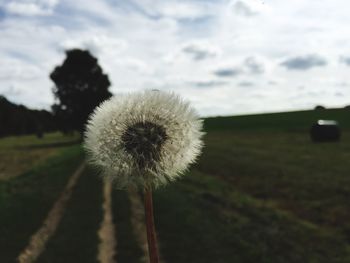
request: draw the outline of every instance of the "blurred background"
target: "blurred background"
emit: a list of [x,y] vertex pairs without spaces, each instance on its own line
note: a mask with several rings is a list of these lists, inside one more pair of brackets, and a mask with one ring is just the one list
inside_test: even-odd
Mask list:
[[[81,143],[85,124],[90,113],[103,101],[113,96],[144,89],[153,89],[176,92],[192,103],[204,120],[205,146],[202,156],[182,180],[154,192],[155,217],[162,262],[350,262],[350,180],[349,176],[350,142],[350,30],[349,3],[344,0],[301,1],[249,0],[190,0],[186,1],[128,0],[123,1],[105,0],[76,1],[58,0],[0,0],[0,262],[147,262],[142,209],[142,200],[136,191],[108,191],[95,169],[88,167],[76,170],[85,158]],[[101,229],[107,225],[111,229],[102,235]],[[105,234],[112,241],[106,249]],[[108,211],[113,221],[104,220]]]

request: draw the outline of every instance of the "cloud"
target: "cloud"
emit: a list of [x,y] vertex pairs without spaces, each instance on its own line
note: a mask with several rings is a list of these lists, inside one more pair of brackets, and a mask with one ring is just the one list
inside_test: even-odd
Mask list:
[[241,70],[234,68],[227,67],[225,68],[220,68],[216,70],[213,72],[216,76],[221,77],[235,77],[241,74],[242,73]]
[[[48,75],[56,65],[61,64],[65,57],[63,49],[76,47],[88,49],[98,58],[99,63],[112,82],[111,91],[121,93],[150,88],[174,91],[192,101],[202,115],[248,113],[298,109],[319,103],[336,106],[347,103],[350,93],[344,88],[336,86],[337,82],[348,81],[348,55],[339,60],[339,54],[348,54],[349,41],[346,36],[350,19],[347,11],[350,4],[348,0],[341,0],[337,6],[332,0],[316,1],[210,0],[128,0],[115,2],[110,0],[84,0],[0,0],[0,90],[12,95],[11,99],[31,107],[50,106],[54,100],[51,90],[53,84]],[[288,60],[300,58],[294,54],[326,54],[327,66],[307,71],[296,78],[292,69],[306,70],[320,64],[313,62],[296,63]],[[315,99],[307,95],[306,91],[316,92],[330,89]],[[344,93],[345,97],[336,97],[329,95],[338,90]],[[307,85],[304,90],[297,89],[301,85]],[[9,90],[12,85],[19,93]],[[254,88],[242,88],[250,86],[253,81]],[[264,99],[257,96],[264,93]],[[290,95],[296,96],[291,102]],[[331,63],[332,59],[339,63]]]
[[152,67],[143,61],[138,59],[132,58],[124,58],[116,61],[115,64],[121,68],[126,68],[130,70],[135,73],[142,74],[152,74],[153,72]]
[[289,70],[308,70],[315,67],[322,67],[327,65],[328,63],[325,58],[315,54],[310,55],[293,57],[286,60],[279,64],[283,66]]
[[17,96],[21,94],[21,91],[17,89],[13,86],[12,85],[7,89],[4,90],[0,93],[3,95],[5,95],[5,97],[10,97]]
[[335,83],[335,86],[340,87],[346,87],[350,86],[350,84],[344,81],[343,82],[339,82]]
[[5,11],[11,14],[27,16],[45,15],[49,15],[52,14],[55,7],[58,3],[58,0],[5,0],[5,3],[1,4]]
[[348,56],[341,56],[340,58],[340,62],[346,64],[344,65],[350,66],[350,57]]
[[126,1],[132,9],[137,11],[153,19],[157,19],[165,17],[171,18],[179,20],[185,19],[194,20],[209,16],[212,16],[215,12],[217,5],[208,1],[178,1],[151,0],[137,0],[133,1]]
[[222,86],[227,84],[229,83],[225,81],[211,80],[207,80],[205,81],[201,81],[189,82],[190,85],[197,87],[204,88],[208,88]]
[[342,92],[336,92],[335,91],[334,96],[341,97],[345,96],[344,95],[344,93]]
[[0,81],[3,80],[9,80],[13,79],[22,80],[24,81],[34,79],[40,76],[41,71],[40,68],[29,63],[22,63],[24,62],[16,59],[9,59],[5,58],[0,61]]
[[251,6],[246,3],[242,1],[237,1],[233,6],[233,10],[235,14],[243,16],[248,17],[254,16],[258,14],[257,12],[253,10]]
[[219,77],[235,77],[241,75],[261,74],[265,72],[265,65],[259,60],[255,57],[251,56],[249,56],[245,58],[245,59],[235,66],[228,66],[220,67],[213,71],[214,74]]
[[189,2],[173,2],[171,3],[167,2],[169,3],[164,3],[160,5],[158,11],[162,16],[171,17],[179,19],[192,18],[192,19],[200,17],[207,15],[209,10],[208,10],[201,5],[200,6]]
[[239,82],[238,85],[238,86],[243,87],[251,87],[255,85],[253,82],[247,81],[241,81],[243,82]]
[[203,43],[190,43],[183,46],[182,51],[183,52],[191,57],[192,59],[197,61],[202,60],[209,58],[211,58],[217,56],[219,52],[218,49],[215,48],[207,44]]
[[103,53],[107,53],[110,55],[116,55],[122,52],[126,49],[128,45],[126,41],[122,39],[109,36],[100,33],[95,35],[85,35],[77,37],[73,39],[71,38],[66,40],[61,43],[62,49],[67,49],[78,48],[87,49],[95,55],[100,55]]
[[250,73],[255,74],[259,74],[264,73],[265,69],[265,68],[263,63],[258,61],[255,57],[247,57],[244,61],[243,63],[246,68],[247,68]]

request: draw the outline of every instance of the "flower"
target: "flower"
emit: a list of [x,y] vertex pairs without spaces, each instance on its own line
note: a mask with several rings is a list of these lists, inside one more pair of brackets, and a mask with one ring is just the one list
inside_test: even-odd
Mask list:
[[161,91],[152,91],[148,90],[131,94],[115,96],[101,104],[90,116],[86,129],[85,138],[85,147],[89,154],[89,160],[102,169],[102,174],[116,183],[117,187],[123,188],[131,184],[143,187],[158,187],[181,176],[190,164],[194,162],[200,153],[203,145],[201,138],[203,134],[202,129],[202,121],[188,103],[175,94]]

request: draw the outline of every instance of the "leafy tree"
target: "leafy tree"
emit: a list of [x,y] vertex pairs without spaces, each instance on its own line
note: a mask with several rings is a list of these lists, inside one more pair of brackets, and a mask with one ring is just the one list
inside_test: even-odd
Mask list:
[[102,69],[98,64],[98,60],[87,51],[78,49],[74,49],[66,51],[66,58],[61,66],[57,66],[50,75],[50,77],[55,84],[53,92],[57,102],[51,107],[63,131],[67,132],[71,130],[77,130],[82,132],[85,124],[90,113],[103,101],[109,98],[111,94],[108,89],[110,85],[110,82],[107,75],[103,73]]
[[325,107],[321,105],[316,105],[318,106],[315,106],[314,110],[325,110],[326,108]]

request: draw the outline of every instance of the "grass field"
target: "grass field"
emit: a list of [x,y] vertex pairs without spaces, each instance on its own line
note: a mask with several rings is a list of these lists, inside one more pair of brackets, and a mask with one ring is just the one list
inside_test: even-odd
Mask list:
[[17,176],[25,172],[32,167],[44,161],[51,156],[53,156],[61,148],[76,143],[78,139],[78,135],[68,136],[63,136],[59,133],[46,134],[42,140],[33,135],[25,136],[18,136],[8,137],[0,139],[0,180],[5,180],[9,178]]
[[[350,179],[349,175],[350,143],[350,119],[348,110],[315,111],[213,118],[206,119],[205,149],[198,163],[194,165],[183,179],[155,192],[154,200],[156,224],[163,261],[171,263],[187,262],[216,263],[244,262],[289,263],[295,262],[330,263],[350,262]],[[0,183],[0,262],[12,262],[28,241],[29,237],[40,225],[65,183],[83,158],[82,148],[66,145],[21,175]],[[57,231],[49,241],[45,250],[36,262],[97,262],[98,238],[97,233],[102,216],[102,182],[92,169],[87,169],[79,180]],[[117,250],[117,262],[142,262],[142,251],[132,230],[130,204],[127,192],[114,190],[112,198],[114,222],[116,227]],[[315,144],[310,141],[308,134],[309,127],[317,119],[337,119],[344,130],[341,142]],[[10,148],[18,141],[5,139],[0,144]],[[66,140],[57,135],[49,144]],[[32,145],[34,138],[27,138],[27,145]]]
[[34,167],[28,171],[19,176],[9,180],[0,182],[0,245],[1,249],[0,262],[13,262],[16,257],[28,242],[29,238],[41,225],[47,213],[65,185],[69,177],[76,167],[83,159],[82,151],[79,145],[69,147],[61,150],[60,152],[46,160],[46,162]]

